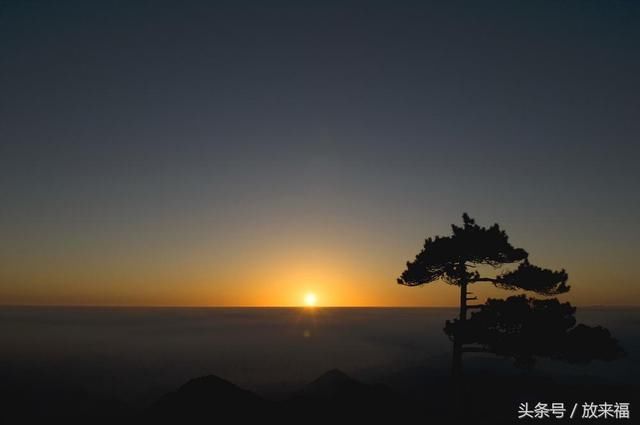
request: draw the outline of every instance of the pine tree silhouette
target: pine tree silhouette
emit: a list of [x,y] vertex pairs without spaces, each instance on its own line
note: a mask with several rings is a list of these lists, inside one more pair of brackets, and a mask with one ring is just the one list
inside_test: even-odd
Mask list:
[[[505,232],[497,223],[488,228],[477,225],[474,219],[463,213],[463,227],[452,225],[452,236],[430,238],[426,239],[423,249],[418,253],[413,261],[407,262],[405,270],[397,281],[400,285],[417,286],[440,280],[460,287],[459,316],[456,326],[450,328],[453,345],[452,370],[455,376],[461,374],[464,337],[455,335],[454,328],[460,329],[465,327],[468,309],[482,307],[482,305],[468,305],[467,302],[478,298],[469,296],[468,285],[480,283],[490,283],[500,288],[511,290],[521,289],[548,296],[568,292],[570,288],[567,284],[568,275],[565,270],[555,271],[539,267],[529,263],[528,254],[524,249],[512,247]],[[479,270],[483,265],[499,272],[495,275],[482,275]],[[516,269],[506,270],[505,266],[517,265]]]

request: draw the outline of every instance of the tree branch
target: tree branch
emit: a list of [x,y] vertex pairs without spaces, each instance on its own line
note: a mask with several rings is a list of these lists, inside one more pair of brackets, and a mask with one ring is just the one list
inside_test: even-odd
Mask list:
[[477,278],[473,278],[469,280],[470,283],[483,282],[487,282],[494,283],[494,284],[499,282],[497,279],[493,278],[484,277],[481,277]]

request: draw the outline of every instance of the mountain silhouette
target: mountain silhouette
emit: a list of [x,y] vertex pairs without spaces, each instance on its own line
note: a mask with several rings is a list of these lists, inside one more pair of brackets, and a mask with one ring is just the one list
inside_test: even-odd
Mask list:
[[[505,366],[487,371],[484,367],[469,371],[468,385],[462,388],[472,401],[467,412],[459,411],[451,394],[454,387],[451,377],[436,368],[412,368],[390,372],[383,380],[386,385],[361,382],[336,369],[328,371],[280,401],[271,401],[267,395],[259,395],[214,375],[192,379],[174,391],[169,392],[145,409],[124,405],[113,400],[97,399],[84,392],[63,390],[59,388],[37,386],[28,398],[17,386],[5,381],[0,387],[5,415],[14,423],[39,423],[52,416],[62,423],[126,423],[147,424],[174,423],[178,424],[215,423],[258,423],[299,424],[356,423],[388,421],[394,423],[415,418],[426,418],[427,423],[434,424],[467,423],[496,425],[514,423],[514,414],[519,403],[534,400],[556,400],[568,403],[581,403],[585,400],[616,400],[636,404],[640,396],[640,389],[637,384],[621,384],[583,375],[554,377],[529,373],[513,373]],[[495,365],[503,364],[496,360]]]
[[394,408],[399,400],[389,388],[380,384],[367,384],[354,379],[337,369],[333,369],[323,374],[292,395],[283,405],[290,418],[301,417],[308,417],[311,411],[313,423],[321,423],[372,420],[384,418],[391,419],[394,415]]
[[387,387],[380,385],[371,385],[360,382],[350,377],[343,372],[337,369],[333,369],[323,374],[300,390],[294,397],[297,399],[320,400],[352,402],[363,401],[370,401],[379,397],[387,399],[391,392]]
[[176,391],[166,394],[151,406],[149,413],[151,418],[160,421],[176,421],[181,422],[187,419],[217,419],[224,417],[247,420],[269,413],[271,403],[251,392],[241,388],[215,375],[210,375],[190,380]]
[[167,423],[194,423],[207,420],[219,420],[223,418],[239,422],[274,420],[280,423],[295,423],[303,417],[306,423],[313,423],[368,418],[379,418],[391,413],[391,407],[397,399],[389,388],[382,385],[370,385],[353,379],[340,370],[334,369],[323,374],[293,394],[287,400],[277,403],[265,399],[250,391],[241,388],[215,375],[205,376],[191,380],[178,389],[163,396],[149,408],[142,422]]

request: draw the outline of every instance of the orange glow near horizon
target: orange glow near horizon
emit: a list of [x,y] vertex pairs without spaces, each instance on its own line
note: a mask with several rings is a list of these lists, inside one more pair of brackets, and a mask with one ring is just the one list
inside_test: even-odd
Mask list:
[[[378,279],[374,282],[368,281],[361,283],[355,281],[347,287],[341,281],[326,281],[322,284],[314,283],[312,292],[303,285],[289,282],[263,283],[252,292],[245,292],[252,284],[242,283],[230,290],[228,284],[189,283],[177,288],[170,282],[154,285],[152,289],[113,284],[98,291],[79,285],[24,285],[21,291],[0,290],[0,298],[3,305],[55,305],[82,306],[165,307],[330,307],[455,307],[459,294],[459,288],[440,282],[413,288],[400,286],[389,280]],[[595,293],[576,285],[576,289],[560,297],[561,301],[569,301],[574,305],[594,305]],[[489,297],[503,298],[519,293],[515,291],[505,291],[484,283],[471,289],[481,302]],[[630,305],[626,299],[620,297],[609,301],[610,305]],[[531,297],[536,294],[525,293]]]
[[[210,255],[191,255],[176,264],[169,262],[155,264],[95,262],[85,262],[81,267],[74,263],[60,261],[37,268],[20,267],[18,262],[2,270],[0,277],[0,305],[69,305],[110,306],[295,307],[306,306],[339,307],[396,306],[417,307],[421,306],[434,307],[456,306],[459,298],[459,288],[440,282],[413,288],[396,285],[395,280],[403,265],[403,259],[410,256],[412,251],[392,253],[380,252],[358,256],[358,247],[335,243],[311,248],[290,243],[286,246],[278,245],[260,247],[260,251],[252,251],[246,248],[243,257],[231,252],[212,263]],[[591,305],[596,304],[625,305],[640,297],[638,286],[620,283],[621,293],[611,294],[604,285],[598,283],[605,280],[605,273],[590,268],[567,265],[570,274],[571,292],[561,297],[575,305]],[[491,297],[503,298],[517,293],[498,289],[489,284],[477,284],[470,289],[481,300]],[[315,301],[311,302],[310,294],[315,294]]]

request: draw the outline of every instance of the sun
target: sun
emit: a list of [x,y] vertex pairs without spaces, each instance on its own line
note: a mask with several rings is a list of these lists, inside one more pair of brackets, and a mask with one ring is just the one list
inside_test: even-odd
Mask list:
[[305,293],[304,301],[306,306],[311,307],[315,306],[317,301],[317,297],[316,297],[315,293],[310,292],[306,294]]

